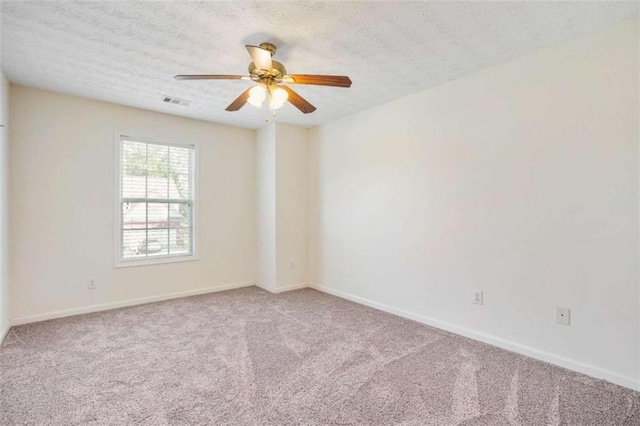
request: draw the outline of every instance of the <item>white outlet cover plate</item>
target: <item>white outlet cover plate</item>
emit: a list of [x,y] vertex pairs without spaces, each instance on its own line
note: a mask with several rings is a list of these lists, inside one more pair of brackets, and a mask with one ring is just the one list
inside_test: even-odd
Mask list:
[[556,313],[556,322],[559,324],[570,326],[570,309],[568,308],[562,308],[558,307]]
[[473,297],[472,301],[474,304],[483,305],[483,291],[481,290],[474,290],[473,293]]

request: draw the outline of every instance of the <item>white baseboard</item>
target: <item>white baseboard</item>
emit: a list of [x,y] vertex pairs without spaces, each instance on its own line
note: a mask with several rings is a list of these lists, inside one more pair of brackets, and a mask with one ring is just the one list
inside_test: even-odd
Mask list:
[[10,326],[15,326],[59,318],[125,307],[179,298],[222,291],[251,286],[256,284],[253,282],[242,282],[218,286],[208,287],[185,291],[135,299],[130,299],[122,301],[63,310],[54,311],[42,314],[15,318],[10,321]]
[[296,290],[304,288],[309,288],[309,284],[307,283],[297,283],[299,284],[295,284],[284,286],[276,287],[275,289],[271,289],[266,287],[259,284],[256,284],[256,286],[268,292],[273,294],[277,294],[294,290]]
[[297,284],[294,284],[285,286],[277,287],[272,291],[270,292],[275,293],[279,293],[291,291],[309,287],[310,286],[306,283],[301,283]]
[[269,290],[264,286],[258,283],[256,283],[255,286],[261,289],[266,291],[271,292],[270,290]]
[[614,372],[589,365],[514,342],[494,336],[465,328],[400,309],[314,283],[310,283],[309,287],[317,290],[326,293],[402,317],[473,339],[539,360],[616,384],[633,390],[640,391],[640,382],[633,378],[620,375]]
[[1,346],[8,333],[10,329],[10,325],[8,325],[2,330],[0,330],[0,346]]

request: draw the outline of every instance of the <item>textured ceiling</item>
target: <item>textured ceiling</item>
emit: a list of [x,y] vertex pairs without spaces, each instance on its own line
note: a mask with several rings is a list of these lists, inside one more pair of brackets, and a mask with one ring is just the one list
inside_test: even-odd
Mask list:
[[[244,81],[175,81],[172,75],[202,73],[245,74],[250,59],[243,45],[272,41],[278,46],[277,58],[291,73],[336,74],[350,76],[354,83],[350,89],[297,85],[296,90],[319,109],[305,116],[289,104],[279,112],[278,121],[305,126],[317,125],[507,61],[530,52],[593,32],[622,20],[638,16],[638,3],[532,2],[322,2],[104,1],[2,1],[2,66],[8,78],[14,83],[168,113],[251,128],[263,126],[265,113],[249,105],[237,112],[227,112],[223,109],[251,83]],[[191,101],[190,107],[174,106],[161,102],[164,94]]]

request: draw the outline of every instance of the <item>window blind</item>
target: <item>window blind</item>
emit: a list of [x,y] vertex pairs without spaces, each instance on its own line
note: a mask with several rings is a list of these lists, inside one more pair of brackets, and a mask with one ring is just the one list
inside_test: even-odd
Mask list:
[[168,144],[138,140],[122,136],[120,143],[120,208],[121,216],[120,261],[127,261],[151,258],[190,256],[194,255],[194,177],[195,149],[193,145]]

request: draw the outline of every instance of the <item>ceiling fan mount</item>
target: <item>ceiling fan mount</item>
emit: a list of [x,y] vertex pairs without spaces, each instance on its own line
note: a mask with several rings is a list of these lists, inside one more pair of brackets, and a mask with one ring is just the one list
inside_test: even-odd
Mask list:
[[251,62],[248,67],[249,77],[254,81],[260,83],[272,83],[278,84],[282,82],[285,75],[287,74],[285,66],[281,63],[277,61],[272,60],[272,69],[268,70],[258,69],[254,62]]
[[268,42],[264,42],[257,46],[264,50],[266,50],[270,52],[271,56],[274,56],[276,52],[276,46],[273,44]]
[[208,80],[217,79],[250,80],[258,84],[246,90],[225,109],[229,111],[236,111],[243,107],[247,102],[260,108],[267,97],[269,101],[269,109],[274,111],[288,101],[305,114],[313,112],[317,109],[289,87],[281,84],[300,84],[330,86],[347,88],[351,86],[351,80],[345,76],[297,74],[288,74],[283,64],[270,58],[276,53],[276,45],[266,42],[256,46],[247,45],[246,47],[253,61],[248,66],[249,75],[176,75],[175,78],[179,80]]

